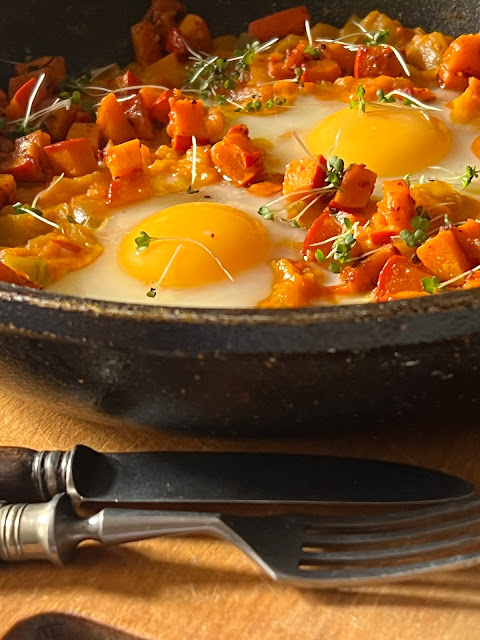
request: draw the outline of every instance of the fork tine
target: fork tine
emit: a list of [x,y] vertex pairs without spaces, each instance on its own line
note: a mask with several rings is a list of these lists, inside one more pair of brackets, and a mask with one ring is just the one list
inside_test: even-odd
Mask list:
[[321,547],[331,545],[369,545],[385,543],[404,543],[414,538],[425,536],[457,534],[467,528],[480,524],[480,516],[472,519],[468,517],[454,521],[442,522],[437,523],[433,522],[430,526],[425,526],[407,529],[401,529],[376,533],[367,532],[346,534],[330,534],[324,535],[313,532],[309,532],[310,527],[306,527],[304,542],[309,547],[317,546]]
[[358,529],[364,532],[383,527],[412,527],[430,522],[435,518],[452,518],[471,511],[480,510],[480,500],[478,496],[446,505],[440,505],[423,509],[416,509],[376,514],[367,516],[335,517],[321,517],[316,521],[311,519],[308,526],[313,529],[340,529],[345,531]]
[[442,540],[417,544],[413,544],[398,548],[366,549],[355,551],[348,550],[339,552],[335,551],[331,552],[310,551],[307,547],[302,549],[305,555],[299,562],[307,564],[315,565],[320,562],[324,565],[337,563],[342,564],[350,563],[355,564],[369,563],[388,560],[396,562],[397,560],[422,555],[433,554],[453,549],[458,551],[462,548],[468,545],[470,546],[480,542],[480,533],[473,535],[469,535]]
[[333,569],[319,567],[312,570],[303,570],[299,566],[299,570],[288,575],[280,575],[279,578],[288,580],[292,583],[302,587],[321,588],[334,588],[351,587],[357,585],[361,586],[371,583],[389,582],[433,573],[444,570],[466,569],[480,564],[480,552],[468,552],[449,557],[391,566],[331,570]]

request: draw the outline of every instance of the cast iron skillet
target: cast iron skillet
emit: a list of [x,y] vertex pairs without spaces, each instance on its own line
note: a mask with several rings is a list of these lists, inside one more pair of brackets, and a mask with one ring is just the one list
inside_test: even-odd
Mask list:
[[[478,398],[480,342],[480,289],[385,304],[297,310],[197,310],[108,303],[34,292],[10,285],[0,286],[0,387],[55,404],[59,411],[106,421],[124,421],[174,430],[230,435],[252,433],[294,433],[382,421],[385,425],[427,417],[441,421],[470,414]],[[62,0],[25,0],[3,3],[0,18],[0,58],[23,58],[27,46],[33,55],[65,54],[73,71],[132,59],[128,28],[145,12],[148,2],[84,0],[75,3]],[[309,2],[313,19],[342,24],[353,11],[362,16],[377,7],[408,25],[455,34],[479,31],[480,23],[474,4],[466,0],[424,0],[350,0],[341,3]],[[189,0],[189,8],[206,18],[216,34],[242,31],[249,20],[294,4],[288,0],[264,3],[253,0]]]

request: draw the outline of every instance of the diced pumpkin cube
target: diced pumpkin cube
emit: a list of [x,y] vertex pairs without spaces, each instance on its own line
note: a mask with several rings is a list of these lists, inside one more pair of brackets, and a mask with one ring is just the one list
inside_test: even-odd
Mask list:
[[402,296],[401,294],[406,294],[406,297],[412,297],[412,292],[419,293],[423,293],[422,279],[432,275],[424,266],[420,265],[414,264],[402,255],[397,255],[389,258],[380,272],[377,285],[375,292],[375,300],[379,302]]
[[337,236],[341,230],[341,226],[332,214],[328,206],[323,213],[316,219],[310,228],[305,238],[304,243],[302,248],[302,252],[309,260],[313,260],[315,255],[316,250],[320,249],[325,256],[332,250],[333,240],[326,244],[325,241]]
[[195,136],[198,145],[202,145],[206,144],[210,141],[206,121],[206,115],[204,106],[202,101],[186,99],[182,100],[176,100],[171,97],[169,102],[170,108],[169,117],[170,123],[167,128],[167,133],[172,139],[172,148],[178,151],[183,152],[187,151],[192,145],[192,137]]
[[118,145],[112,146],[108,149],[105,155],[105,162],[114,180],[123,177],[127,176],[135,171],[139,171],[143,170],[143,161],[141,149],[141,145],[140,140],[136,139]]
[[480,80],[472,76],[468,80],[468,86],[464,92],[452,101],[452,106],[451,117],[453,121],[463,124],[473,123],[479,120],[480,116]]
[[377,174],[366,168],[365,165],[355,164],[351,164],[347,169],[342,180],[341,185],[330,204],[330,206],[344,211],[359,210],[364,209],[369,203],[376,182]]
[[361,45],[358,49],[356,54],[354,68],[354,77],[357,78],[387,76],[396,77],[404,75],[403,68],[396,56],[394,51],[391,47],[371,46]]
[[131,27],[131,37],[135,53],[135,57],[138,63],[144,66],[150,65],[156,62],[162,56],[162,50],[159,37],[152,23],[146,20],[143,20]]
[[134,129],[136,137],[145,140],[150,140],[153,136],[153,132],[152,123],[144,101],[141,95],[138,94],[122,104],[127,117]]
[[339,274],[345,285],[338,288],[339,292],[352,294],[366,292],[371,290],[376,286],[380,273],[387,261],[393,256],[398,255],[398,251],[392,244],[388,244],[369,256],[353,264],[353,266],[346,265]]
[[[15,93],[11,101],[5,108],[5,117],[10,121],[19,119],[25,116],[29,100],[37,83],[37,78],[31,78],[21,85]],[[46,97],[47,93],[44,84],[42,84],[37,91],[33,104],[37,105]]]
[[88,139],[84,138],[77,138],[50,145],[45,147],[45,152],[51,164],[53,171],[57,174],[64,173],[66,177],[77,177],[93,173],[97,168],[97,162],[90,143]]
[[293,161],[286,166],[283,187],[283,195],[293,194],[300,192],[319,188],[325,186],[325,180],[327,173],[327,161],[321,154],[314,157],[308,157]]
[[476,266],[480,264],[480,221],[470,219],[463,224],[452,229],[456,239],[461,249],[466,256],[469,262],[472,267]]
[[113,144],[120,144],[136,137],[134,129],[123,109],[122,105],[118,101],[115,95],[110,93],[103,98],[98,109],[97,122],[101,135],[105,142],[111,140]]
[[480,79],[480,34],[463,34],[453,41],[444,53],[438,73],[439,82],[442,88],[463,91],[467,88],[468,79],[471,75]]
[[234,125],[222,140],[214,145],[211,150],[211,155],[212,161],[222,175],[227,176],[237,187],[247,186],[260,178],[265,170],[263,159],[263,153],[260,148],[253,144],[248,134],[248,128],[244,125]]
[[457,241],[454,231],[450,229],[440,230],[440,231],[422,244],[417,250],[417,256],[425,267],[443,281],[456,277],[469,270],[471,266],[468,259]]
[[251,22],[248,28],[248,32],[250,36],[262,42],[269,40],[276,37],[281,38],[288,36],[290,34],[302,35],[305,31],[305,20],[311,21],[309,13],[305,6],[298,6],[275,13]]
[[14,66],[14,71],[16,76],[21,76],[25,74],[40,72],[40,74],[44,72],[49,76],[49,81],[55,82],[57,86],[66,78],[66,67],[65,58],[61,56],[43,56],[43,57],[35,59],[26,63],[20,63]]
[[146,84],[152,84],[161,85],[169,88],[182,87],[185,80],[185,66],[179,60],[176,54],[172,53],[160,59],[146,68],[142,74],[142,78]]
[[377,207],[377,211],[372,217],[373,227],[377,229],[384,228],[388,228],[394,230],[398,233],[403,230],[410,228],[411,220],[415,213],[415,202],[411,196],[408,184],[405,180],[394,180],[383,182],[383,199],[378,202]]
[[195,51],[203,51],[207,53],[211,52],[213,48],[213,40],[208,26],[204,19],[194,14],[187,14],[178,27],[174,27],[168,32],[166,43],[166,48],[169,53],[186,54],[188,50],[185,43]]
[[309,268],[305,268],[286,259],[281,259],[273,262],[274,276],[274,284],[271,294],[257,305],[261,308],[295,308],[309,306],[314,298],[319,297],[321,288],[316,281],[315,275]]
[[51,169],[50,164],[43,148],[51,143],[51,139],[48,133],[40,131],[36,131],[28,135],[20,138],[15,141],[15,151],[0,162],[0,172],[11,174],[17,181],[32,182],[43,182],[47,180]]
[[67,139],[86,138],[89,142],[95,154],[99,150],[100,144],[100,132],[96,123],[88,123],[74,122],[70,128],[67,135]]
[[339,64],[335,60],[327,59],[322,60],[313,60],[303,64],[301,66],[303,73],[300,80],[305,83],[310,82],[314,83],[325,82],[333,82],[343,74]]
[[45,124],[53,142],[59,142],[65,140],[69,130],[75,121],[79,109],[73,104],[68,110],[65,108],[58,109],[45,120]]

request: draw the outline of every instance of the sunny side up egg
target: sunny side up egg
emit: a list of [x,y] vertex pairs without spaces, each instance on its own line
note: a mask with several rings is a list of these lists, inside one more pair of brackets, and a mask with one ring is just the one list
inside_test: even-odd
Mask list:
[[[267,201],[225,182],[203,189],[196,195],[180,193],[163,196],[115,210],[97,234],[104,248],[104,254],[92,265],[70,274],[49,288],[53,291],[116,301],[190,307],[253,307],[270,293],[273,281],[272,260],[279,257],[298,258],[305,231],[281,222],[265,221],[257,212]],[[319,100],[312,96],[299,97],[294,106],[286,107],[279,113],[267,116],[243,115],[234,121],[247,123],[251,137],[265,150],[267,168],[274,172],[283,172],[287,163],[306,156],[306,150],[328,156],[337,155],[349,163],[364,163],[383,179],[403,177],[407,172],[414,179],[421,174],[440,178],[463,174],[466,165],[475,165],[477,161],[470,147],[478,132],[476,127],[451,122],[447,105],[457,94],[438,90],[437,111],[421,111],[414,108],[368,108],[364,114],[342,102]],[[154,239],[146,250],[138,252],[135,240],[143,231]],[[151,286],[156,288],[156,298],[146,296]],[[380,198],[382,180],[378,180],[375,193]],[[305,146],[298,143],[294,131]]]

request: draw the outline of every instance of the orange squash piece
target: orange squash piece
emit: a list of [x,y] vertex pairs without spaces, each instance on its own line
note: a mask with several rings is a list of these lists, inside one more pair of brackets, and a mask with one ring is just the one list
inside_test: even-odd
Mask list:
[[275,13],[251,22],[248,27],[248,34],[255,39],[264,42],[276,37],[281,38],[285,37],[290,34],[301,35],[305,33],[305,20],[310,21],[310,16],[306,6],[298,6]]
[[135,171],[143,170],[143,160],[140,141],[136,139],[118,145],[112,146],[106,151],[105,158],[105,162],[114,180],[120,178],[127,176]]
[[469,270],[471,266],[467,257],[457,241],[454,231],[450,229],[441,230],[426,241],[418,248],[416,254],[426,268],[443,281],[456,277]]
[[300,264],[296,264],[286,259],[280,259],[273,262],[274,276],[274,285],[271,294],[257,305],[260,308],[295,308],[309,306],[314,298],[318,298],[323,288],[316,281],[315,274],[309,269]]
[[247,186],[256,181],[264,174],[265,170],[262,150],[253,143],[248,134],[249,132],[247,126],[243,125],[235,125],[230,129],[222,140],[214,145],[211,150],[211,155],[212,161],[222,175],[227,176],[236,186],[240,187]]
[[17,272],[4,264],[0,261],[0,281],[2,282],[9,283],[21,286],[26,286],[37,289],[41,288],[40,285],[30,280],[29,278],[22,274]]
[[45,182],[48,178],[51,171],[50,164],[44,150],[45,146],[49,145],[51,141],[49,134],[41,131],[36,131],[28,135],[20,138],[15,141],[15,151],[0,162],[0,173],[7,173],[12,175],[17,181],[30,182]]
[[0,209],[2,208],[10,202],[16,190],[16,184],[15,180],[13,176],[9,174],[0,174]]
[[122,102],[125,113],[135,132],[135,137],[144,140],[150,140],[153,136],[152,122],[144,101],[141,94],[138,94],[123,103]]
[[153,196],[153,190],[143,170],[137,170],[125,176],[117,178],[111,181],[106,203],[110,206],[117,206],[147,198]]
[[90,143],[87,138],[77,138],[56,143],[45,147],[45,152],[51,164],[53,171],[58,175],[62,173],[71,178],[83,176],[92,173],[97,170],[97,162]]
[[123,109],[122,105],[118,101],[115,95],[111,93],[102,99],[98,109],[97,120],[97,124],[104,142],[111,140],[113,144],[120,144],[136,137],[134,129]]
[[442,61],[438,71],[438,78],[442,88],[463,91],[467,88],[468,79],[471,75],[480,79],[480,34],[465,34],[460,36],[449,45],[442,58]]
[[301,66],[303,73],[300,80],[304,83],[333,82],[343,74],[340,65],[335,60],[327,59],[322,60],[313,60],[303,64]]
[[412,297],[412,292],[423,293],[422,279],[432,275],[424,266],[411,263],[408,259],[401,255],[397,255],[389,258],[380,272],[376,288],[374,294],[375,300],[379,302],[386,301],[392,298],[402,297],[402,293],[407,297]]
[[213,49],[213,39],[208,26],[204,19],[195,14],[187,14],[178,27],[173,27],[168,33],[166,43],[166,50],[170,53],[184,54],[188,53],[188,49],[185,45],[186,42],[194,51],[203,51],[209,54]]
[[192,137],[195,136],[198,145],[205,145],[210,141],[206,122],[206,115],[204,106],[201,100],[192,100],[188,99],[180,100],[175,100],[175,98],[170,98],[169,103],[170,108],[169,117],[170,123],[167,128],[167,133],[172,139],[172,148],[180,152],[186,152],[192,145]]
[[358,48],[355,59],[354,68],[354,77],[357,78],[387,76],[396,77],[404,75],[404,71],[392,48],[391,47],[373,46],[362,45]]
[[57,110],[45,120],[45,124],[53,142],[59,142],[65,140],[69,130],[75,121],[78,111],[78,107],[75,105],[71,105],[69,109],[63,108]]
[[[37,78],[31,78],[17,90],[12,99],[5,109],[5,117],[10,121],[22,118],[25,116],[26,111],[30,97],[37,82]],[[46,97],[47,92],[43,83],[39,88],[34,100],[34,105],[36,105]]]
[[410,190],[408,184],[405,180],[394,180],[383,182],[383,199],[378,202],[377,207],[377,211],[372,217],[372,226],[377,230],[383,230],[387,229],[397,234],[402,230],[410,228],[411,220],[415,213],[415,203],[410,194]]
[[480,80],[473,76],[468,79],[468,86],[463,93],[452,101],[452,106],[451,117],[453,121],[463,124],[468,124],[477,121],[480,117]]
[[461,249],[466,256],[469,262],[472,267],[476,266],[480,264],[480,222],[476,220],[471,219],[461,225],[453,228],[452,230]]
[[16,64],[14,68],[15,76],[20,76],[31,73],[39,73],[40,76],[44,71],[47,75],[46,81],[54,82],[58,86],[65,78],[67,74],[65,58],[61,56],[44,56],[25,63]]
[[[302,191],[316,189],[325,186],[325,181],[327,174],[327,161],[325,157],[321,155],[313,157],[308,156],[298,160],[293,161],[286,166],[283,187],[283,195],[295,194]],[[307,193],[304,197],[308,197]]]
[[348,294],[363,293],[371,290],[376,286],[380,273],[387,261],[393,256],[399,255],[398,250],[391,244],[389,244],[351,266],[349,265],[345,266],[339,274],[344,284],[337,288],[338,293]]
[[360,164],[351,164],[346,170],[339,189],[330,203],[330,206],[345,211],[360,210],[365,208],[369,202],[376,182],[377,174]]
[[162,48],[160,43],[160,39],[152,23],[146,20],[143,20],[131,27],[131,37],[135,53],[136,61],[143,66],[147,66],[156,62],[162,56]]
[[98,151],[100,146],[100,132],[96,123],[88,123],[74,122],[70,128],[67,135],[67,140],[78,138],[87,138],[95,154]]
[[313,260],[315,255],[315,251],[320,248],[325,256],[331,251],[333,242],[316,246],[318,243],[322,243],[330,238],[337,236],[341,230],[341,227],[337,220],[332,216],[328,206],[323,213],[316,219],[310,228],[305,238],[302,248],[302,252],[309,260]]

